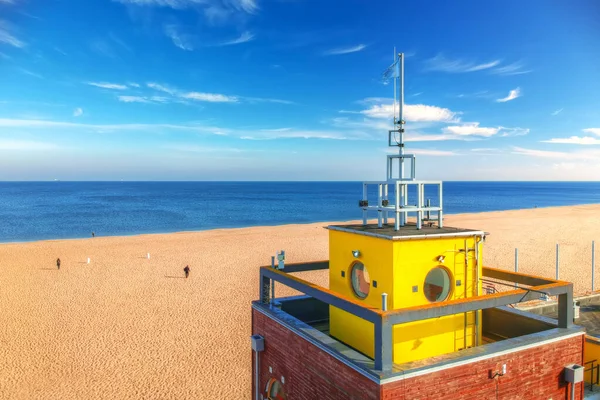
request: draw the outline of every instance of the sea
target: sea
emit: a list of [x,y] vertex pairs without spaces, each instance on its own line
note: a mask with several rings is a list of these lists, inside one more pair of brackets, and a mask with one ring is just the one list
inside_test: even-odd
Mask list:
[[[362,182],[69,182],[57,181],[53,182],[0,182],[0,242],[13,242],[90,237],[92,232],[97,236],[113,236],[207,230],[212,229],[334,221],[359,220],[362,216],[358,203],[362,195]],[[443,205],[445,214],[467,213],[558,206],[600,203],[600,182],[449,182],[443,182]],[[435,187],[426,187],[426,197],[434,205],[439,203]],[[377,194],[372,190],[368,194],[370,203],[375,205]],[[415,194],[410,192],[409,203],[414,203]]]

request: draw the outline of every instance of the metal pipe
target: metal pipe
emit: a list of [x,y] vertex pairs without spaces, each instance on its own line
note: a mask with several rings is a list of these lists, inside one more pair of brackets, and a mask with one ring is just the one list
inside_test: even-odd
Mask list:
[[388,305],[387,300],[388,296],[387,293],[382,293],[382,311],[387,311],[388,309]]
[[[515,248],[515,273],[518,273],[518,248]],[[515,288],[518,288],[518,283],[515,283]]]
[[[363,196],[362,200],[365,201],[367,200],[367,184],[363,183]],[[367,211],[364,207],[363,210],[363,225],[367,225]]]
[[557,242],[556,247],[556,280],[559,280],[559,245]]
[[259,352],[255,350],[255,400],[260,400],[259,375],[260,377],[259,366]]
[[[403,119],[404,93],[404,53],[400,53],[398,56],[399,58],[401,71],[400,72],[400,87],[399,110],[399,114],[400,146],[399,151],[400,157],[404,155],[403,130],[404,123]],[[404,179],[404,158],[402,157],[400,160],[400,179]]]
[[[388,200],[388,204],[389,204],[388,191],[388,184],[384,184],[383,187],[384,190],[383,197],[384,200]],[[388,225],[388,211],[383,211],[384,224]]]
[[[479,251],[480,241],[477,240],[477,236],[474,237],[475,243],[475,297],[479,296]],[[475,346],[479,346],[479,325],[480,323],[479,318],[481,311],[475,311]]]
[[[377,204],[379,208],[383,207],[382,206],[382,184],[378,184],[378,199]],[[378,210],[378,227],[381,228],[382,226],[382,213],[381,209],[379,209]]]
[[[427,219],[430,220],[431,218],[431,213],[428,209],[427,214]],[[431,201],[429,198],[427,201],[427,207],[430,208],[431,206]]]
[[571,384],[571,395],[570,399],[572,400],[576,400],[575,393],[575,384],[573,381]]
[[595,241],[592,241],[592,292],[594,291],[595,287]]

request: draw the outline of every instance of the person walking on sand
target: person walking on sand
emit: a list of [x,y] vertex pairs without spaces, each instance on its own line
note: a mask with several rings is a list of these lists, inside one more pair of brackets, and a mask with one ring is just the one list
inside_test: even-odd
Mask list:
[[60,258],[57,258],[56,264],[58,269],[60,269],[61,262]]
[[190,270],[189,265],[186,265],[185,269],[184,267],[185,278],[188,278]]
[[95,232],[90,233],[92,234],[92,238],[96,237],[95,236]]

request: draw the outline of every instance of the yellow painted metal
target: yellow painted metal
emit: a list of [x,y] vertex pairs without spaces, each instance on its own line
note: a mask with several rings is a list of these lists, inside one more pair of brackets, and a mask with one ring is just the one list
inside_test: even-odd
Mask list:
[[[481,294],[482,287],[478,278],[482,276],[482,244],[479,236],[426,238],[396,241],[353,233],[330,230],[330,288],[341,294],[357,297],[352,288],[351,277],[351,267],[355,260],[351,250],[360,250],[359,260],[367,267],[371,283],[368,296],[362,301],[371,306],[381,308],[381,293],[388,293],[388,310],[430,304],[424,293],[425,278],[432,269],[443,268],[450,275],[450,292],[445,301],[471,297]],[[403,363],[461,350],[476,345],[477,338],[481,339],[481,323],[477,328],[475,311],[428,320],[396,325],[393,332],[393,359],[395,363]],[[334,307],[330,307],[330,334],[372,358],[374,350],[374,338],[373,325]],[[476,244],[480,248],[475,251]]]
[[[594,366],[600,365],[600,339],[590,336],[586,335],[584,349],[584,365],[586,369],[590,369],[591,364],[585,364],[595,360]],[[593,376],[591,373],[593,371],[588,371],[584,373],[584,381],[589,383],[593,380],[597,379],[595,371]]]

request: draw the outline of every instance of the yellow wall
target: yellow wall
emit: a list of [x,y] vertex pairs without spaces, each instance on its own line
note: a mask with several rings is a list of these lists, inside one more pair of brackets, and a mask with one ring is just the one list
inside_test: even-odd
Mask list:
[[[394,250],[394,309],[430,304],[423,289],[427,274],[436,267],[442,267],[449,272],[451,279],[451,289],[447,300],[451,300],[474,296],[477,293],[481,294],[481,282],[476,279],[481,276],[481,261],[479,265],[479,273],[475,274],[476,257],[474,251],[467,252],[467,272],[465,276],[465,251],[461,252],[465,247],[465,238],[467,249],[474,249],[476,237],[460,238],[431,238],[427,239],[398,241],[393,242]],[[394,326],[394,363],[407,362],[456,351],[475,345],[475,313],[461,314]],[[438,256],[445,256],[442,263],[438,261]],[[482,254],[480,245],[479,260],[481,260]],[[412,291],[415,285],[417,292]],[[460,280],[460,286],[456,283]],[[481,324],[479,331],[481,335]]]
[[[451,289],[448,300],[474,296],[476,287],[481,295],[481,283],[476,281],[475,268],[475,251],[468,252],[467,267],[468,272],[465,277],[465,255],[458,250],[465,248],[465,238],[436,238],[395,241],[352,233],[330,230],[330,288],[334,291],[360,300],[354,293],[350,279],[352,263],[356,260],[352,255],[352,249],[361,251],[359,259],[367,268],[371,282],[369,294],[362,302],[381,309],[381,293],[388,293],[388,310],[430,304],[423,291],[426,274],[432,269],[440,265],[447,269],[451,277]],[[475,337],[475,312],[463,314],[399,325],[394,327],[394,363],[401,363],[430,357],[459,350],[465,347],[465,332],[467,347],[473,346]],[[330,307],[330,334],[372,358],[374,353],[373,325],[334,307]],[[467,248],[473,249],[477,238],[467,238]],[[480,243],[478,276],[481,277],[482,244]],[[437,259],[441,254],[446,258],[441,264]],[[457,279],[461,280],[461,286],[455,285]],[[373,287],[373,281],[377,281],[377,288]],[[468,325],[465,331],[465,317]],[[340,276],[345,270],[345,277]],[[418,291],[413,292],[414,285]]]
[[[600,339],[595,338],[590,336],[586,336],[584,348],[584,366],[588,370],[591,366],[591,364],[585,364],[586,363],[596,359],[594,366],[600,364]],[[590,371],[584,373],[584,381],[590,383],[591,379],[590,375]]]
[[[354,298],[374,307],[381,308],[381,293],[388,293],[388,304],[392,304],[393,290],[393,271],[389,267],[393,252],[392,242],[390,241],[361,235],[329,230],[330,243],[329,250],[330,270],[330,289],[338,293]],[[330,334],[370,357],[374,355],[374,329],[373,324],[330,305]],[[358,250],[362,253],[358,260],[365,265],[370,276],[371,284],[368,296],[363,300],[356,296],[352,288],[351,279],[351,266],[357,259],[352,256],[352,250]],[[373,280],[377,281],[377,288],[373,287]],[[345,277],[340,276],[343,270],[345,273]]]

